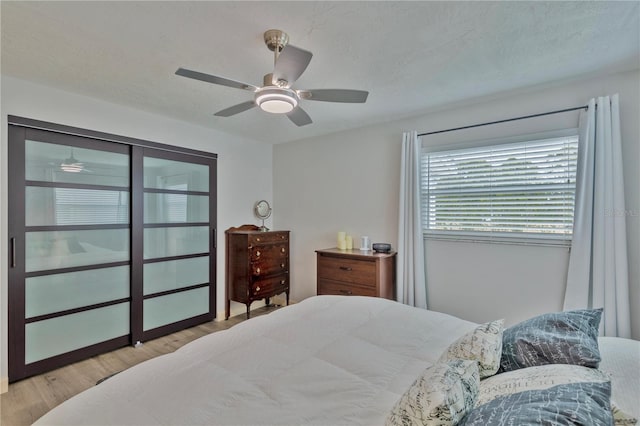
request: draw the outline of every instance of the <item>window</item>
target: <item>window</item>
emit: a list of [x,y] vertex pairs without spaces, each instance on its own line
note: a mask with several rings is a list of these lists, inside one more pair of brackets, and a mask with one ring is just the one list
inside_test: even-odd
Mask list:
[[454,237],[474,239],[495,238],[537,238],[570,240],[572,234],[578,142],[578,136],[574,130],[569,135],[541,138],[529,138],[523,141],[444,151],[422,151],[422,211],[424,232],[428,236]]

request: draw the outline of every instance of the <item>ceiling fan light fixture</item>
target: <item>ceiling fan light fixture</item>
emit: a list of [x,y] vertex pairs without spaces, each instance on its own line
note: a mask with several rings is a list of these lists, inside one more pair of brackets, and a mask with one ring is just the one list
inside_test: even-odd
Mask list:
[[287,98],[267,97],[266,99],[262,99],[261,103],[259,103],[260,108],[264,111],[271,113],[286,113],[290,112],[294,109],[295,105],[291,100]]
[[299,103],[294,91],[284,88],[270,87],[261,90],[256,94],[255,101],[258,106],[264,111],[276,114],[285,114],[291,112]]

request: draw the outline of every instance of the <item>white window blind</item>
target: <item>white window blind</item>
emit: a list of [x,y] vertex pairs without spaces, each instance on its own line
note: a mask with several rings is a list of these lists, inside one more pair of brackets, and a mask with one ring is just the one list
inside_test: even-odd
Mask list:
[[500,235],[508,237],[525,237],[529,236],[570,239],[572,233],[578,141],[577,135],[571,135],[530,141],[435,152],[422,152],[422,196],[423,230],[428,234]]
[[96,190],[89,190],[73,188],[54,188],[55,206],[55,224],[60,225],[99,224],[128,223],[129,217],[129,193],[122,191]]
[[[187,222],[187,214],[188,198],[186,194],[166,194],[166,205],[164,207],[167,217],[167,222]],[[184,183],[179,184],[167,185],[167,189],[174,190],[181,190],[185,191],[188,190],[188,185]]]

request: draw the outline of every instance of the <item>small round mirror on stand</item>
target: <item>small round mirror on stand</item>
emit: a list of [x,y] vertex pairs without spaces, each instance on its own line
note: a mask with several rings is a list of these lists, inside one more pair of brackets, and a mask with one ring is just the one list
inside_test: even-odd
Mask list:
[[254,206],[254,213],[257,218],[262,220],[262,225],[260,228],[261,231],[269,231],[269,229],[264,225],[264,221],[271,216],[272,210],[269,204],[266,200],[259,200]]

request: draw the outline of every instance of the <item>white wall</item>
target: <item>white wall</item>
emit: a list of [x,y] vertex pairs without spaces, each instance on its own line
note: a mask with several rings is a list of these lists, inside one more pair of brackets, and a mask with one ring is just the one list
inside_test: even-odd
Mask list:
[[[272,200],[272,146],[137,110],[3,76],[1,105],[2,135],[0,154],[0,187],[2,206],[0,213],[1,224],[0,241],[8,241],[7,216],[8,195],[7,187],[7,115],[13,115],[120,135],[210,152],[218,153],[218,197],[217,305],[218,319],[224,318],[224,230],[232,226],[257,222],[253,215],[253,204],[260,199]],[[0,244],[0,251],[0,369],[0,380],[7,378],[7,244]],[[233,312],[244,312],[244,305],[236,305]]]
[[[460,104],[412,118],[280,145],[274,146],[274,209],[277,213],[275,227],[292,230],[292,297],[298,301],[316,293],[316,264],[314,250],[334,246],[336,231],[343,230],[357,236],[370,235],[374,242],[390,242],[396,247],[401,134],[405,130],[432,131],[583,105],[592,97],[620,93],[626,203],[628,214],[628,239],[633,337],[640,340],[640,177],[638,165],[640,158],[640,71],[635,71],[533,88],[498,97]],[[428,293],[430,308],[479,322],[504,317],[510,325],[538,313],[561,310],[568,262],[568,250],[562,248],[428,241],[426,246]],[[574,112],[425,137],[423,143],[436,145],[577,127],[578,112]]]

